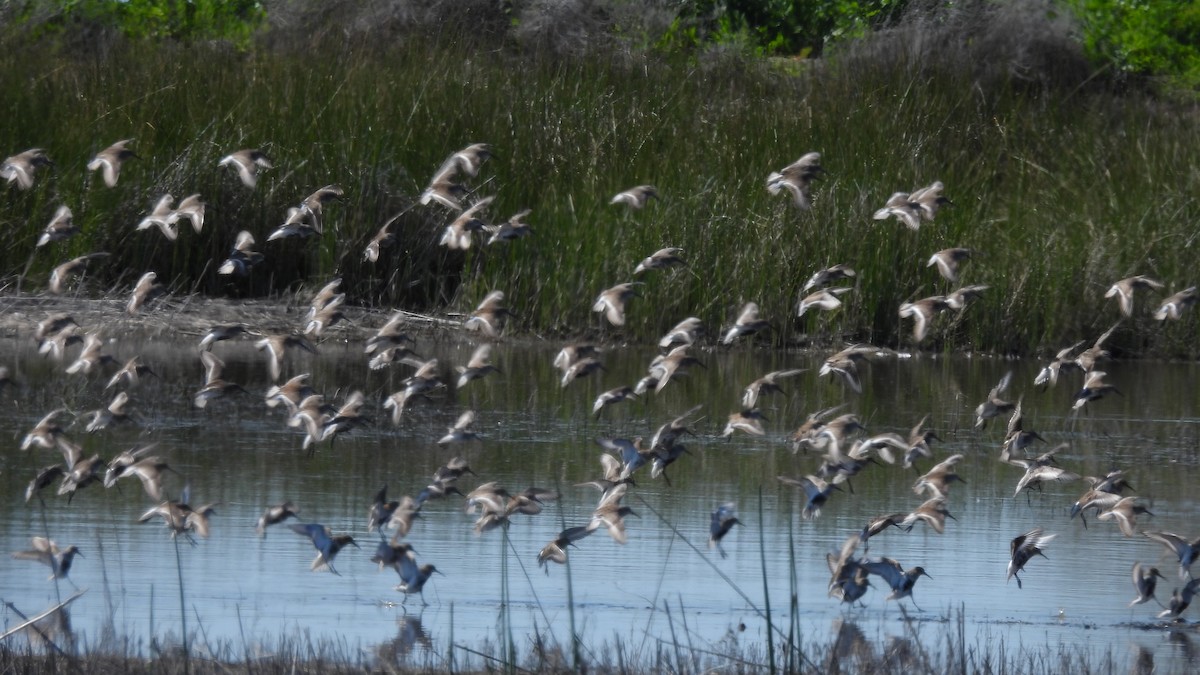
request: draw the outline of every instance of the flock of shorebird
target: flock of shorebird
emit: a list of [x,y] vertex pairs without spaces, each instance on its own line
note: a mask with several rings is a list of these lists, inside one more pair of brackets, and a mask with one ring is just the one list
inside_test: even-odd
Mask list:
[[[492,480],[463,493],[457,484],[473,470],[457,456],[439,469],[419,495],[390,499],[385,485],[369,507],[368,533],[380,533],[372,561],[398,572],[401,592],[421,594],[436,567],[419,563],[407,536],[430,501],[461,495],[478,534],[508,526],[515,514],[537,515],[557,492],[532,487],[513,493]],[[136,475],[154,505],[139,520],[162,519],[173,536],[208,537],[216,505],[192,506],[186,483],[172,499],[162,483],[174,469],[150,445],[127,451],[109,461],[85,454],[59,421],[66,409],[49,412],[25,437],[21,447],[59,450],[64,461],[46,467],[28,484],[27,501],[58,480],[58,494],[68,496],[96,482],[109,487]],[[867,437],[862,422],[852,412],[832,417],[842,406],[813,413],[791,436],[794,452],[821,452],[820,465],[810,474],[778,480],[803,492],[803,518],[815,519],[838,491],[869,464],[900,462],[906,469],[934,456],[930,444],[939,440],[922,419],[907,435],[884,433]],[[590,519],[563,530],[536,554],[539,565],[567,562],[569,550],[601,528],[622,545],[631,508],[622,503],[642,469],[670,484],[667,469],[689,452],[684,444],[698,407],[663,423],[647,445],[642,437],[601,439],[599,478],[578,484],[596,489],[601,495]],[[954,454],[923,473],[912,488],[927,499],[910,512],[888,514],[872,520],[827,556],[830,594],[850,604],[862,599],[875,575],[891,589],[888,599],[911,598],[917,580],[928,573],[920,566],[906,570],[893,558],[868,556],[868,541],[891,527],[909,531],[920,522],[942,534],[951,515],[948,498],[962,454]],[[1012,374],[1000,381],[975,411],[980,431],[994,417],[1010,415],[999,460],[1023,470],[1014,495],[1049,482],[1086,480],[1090,486],[1071,511],[1085,523],[1089,509],[1102,521],[1115,521],[1126,537],[1136,534],[1136,517],[1148,513],[1118,469],[1100,477],[1082,477],[1057,465],[1055,456],[1065,445],[1031,458],[1029,448],[1042,438],[1026,421],[1020,400],[1005,400]],[[250,335],[265,354],[267,374],[277,383],[295,350],[317,354],[317,339],[344,319],[344,297],[337,278],[316,292],[304,324],[273,334],[241,324],[215,326],[199,343],[205,383],[192,397],[196,409],[247,390],[223,377],[224,363],[213,350],[223,341]],[[70,316],[59,313],[39,323],[34,334],[42,354],[68,362],[67,374],[108,374],[104,391],[117,390],[108,404],[86,415],[89,434],[129,420],[130,392],[153,371],[134,354],[120,366],[97,332],[88,332]],[[381,403],[398,425],[407,407],[499,371],[490,361],[491,344],[483,341],[455,375],[415,353],[406,313],[398,312],[364,344],[370,370],[410,366],[414,371]],[[485,224],[479,217],[493,197],[466,202],[473,193],[462,180],[476,176],[492,153],[488,144],[473,144],[450,155],[415,201],[444,208],[454,214],[439,243],[453,249],[469,248],[479,232],[488,232],[487,244],[515,240],[531,234],[524,210],[501,224]],[[336,408],[310,384],[304,372],[268,389],[265,405],[286,410],[287,424],[303,433],[302,447],[310,452],[367,422],[367,396],[354,390]],[[660,391],[702,361],[691,352],[706,339],[702,320],[690,316],[668,331],[658,343],[661,350],[639,382],[603,392],[591,409],[599,417],[607,407]],[[1065,370],[1085,373],[1075,410],[1117,391],[1096,368],[1109,353],[1103,347],[1116,325],[1084,350],[1085,341],[1062,350],[1038,375],[1035,386],[1054,386]],[[781,382],[805,371],[795,369],[770,372],[748,384],[721,435],[765,435],[760,397],[782,392]],[[878,220],[893,218],[915,232],[948,202],[941,181],[909,193],[895,193],[873,216]],[[913,339],[921,343],[941,311],[961,312],[987,287],[967,284],[951,292],[902,304],[899,316],[913,319]],[[206,205],[197,194],[176,202],[165,194],[137,226],[176,239],[180,220],[202,231]],[[285,222],[266,239],[320,235],[325,206],[344,194],[333,184],[317,190],[287,211]],[[836,310],[851,286],[833,286],[856,275],[848,264],[818,270],[803,287],[798,313]],[[808,208],[813,181],[823,172],[818,153],[810,153],[767,178],[769,193],[790,195],[796,207]],[[830,355],[818,375],[835,377],[846,390],[863,391],[862,366],[895,352],[857,343]],[[562,387],[604,372],[602,348],[589,342],[564,345],[554,359]],[[333,559],[356,539],[315,522],[290,525],[318,551],[311,568],[335,571]],[[510,313],[502,291],[493,291],[461,324],[491,340],[503,335]],[[49,565],[55,578],[66,578],[78,548],[59,545],[47,537],[33,537],[33,548],[13,555]],[[1056,537],[1036,527],[1012,539],[1007,575],[1021,585],[1020,571]],[[50,159],[35,148],[3,160],[0,177],[27,190]],[[592,307],[613,325],[622,326],[637,283],[624,282],[600,292]],[[250,190],[271,162],[260,150],[238,150],[221,159]],[[1170,532],[1142,532],[1178,558],[1180,579],[1188,579],[1200,542]],[[122,163],[136,156],[123,140],[99,153],[88,165],[110,188],[118,183]],[[241,232],[219,274],[245,275],[263,259],[250,232]],[[727,346],[770,327],[755,303],[747,303],[717,341]],[[1106,296],[1116,298],[1123,318],[1134,315],[1133,294],[1165,287],[1147,276],[1116,281]],[[709,547],[725,557],[722,541],[739,522],[735,503],[724,503],[711,511]],[[971,249],[951,248],[934,253],[927,265],[956,285]],[[77,233],[69,207],[61,205],[36,246],[45,246]],[[151,270],[140,278],[125,309],[132,315],[164,292]],[[665,247],[639,262],[633,275],[685,265],[681,248]],[[1139,562],[1132,567],[1137,604],[1153,599],[1159,570]],[[1153,316],[1173,320],[1198,299],[1194,286],[1165,299]],[[472,428],[474,412],[466,409],[437,444],[446,445],[479,440]],[[644,185],[616,194],[611,203],[641,210],[659,196],[654,186]],[[48,290],[61,293],[68,277],[105,253],[93,253],[62,264],[52,274]],[[1200,586],[1191,579],[1171,597],[1160,617],[1179,618]],[[300,515],[291,501],[268,507],[256,525],[259,532]],[[392,242],[394,218],[382,227],[362,255],[372,262]],[[74,344],[81,347],[73,359],[66,357]]]

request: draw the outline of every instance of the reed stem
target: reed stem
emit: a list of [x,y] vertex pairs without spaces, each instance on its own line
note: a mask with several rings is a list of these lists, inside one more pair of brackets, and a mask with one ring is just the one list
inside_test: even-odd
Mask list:
[[760,564],[761,568],[764,598],[764,609],[767,626],[767,639],[768,661],[770,672],[774,675],[777,671],[777,665],[775,657],[775,643],[774,630],[771,612],[769,585],[766,560],[765,537],[763,520],[762,489],[760,485],[758,492],[757,510],[758,522],[758,535],[760,550]]
[[190,675],[190,656],[185,595],[184,576],[182,570],[182,559],[179,548],[178,537],[176,536],[171,538],[174,545],[176,562],[179,593],[181,628],[181,636],[183,655],[183,666],[185,675]]

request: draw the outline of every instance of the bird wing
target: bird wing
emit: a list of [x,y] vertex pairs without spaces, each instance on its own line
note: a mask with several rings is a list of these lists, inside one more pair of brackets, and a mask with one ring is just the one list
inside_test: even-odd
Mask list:
[[1182,558],[1191,548],[1188,542],[1180,536],[1176,534],[1168,532],[1152,531],[1146,531],[1142,533],[1148,538],[1161,544],[1178,557]]
[[878,561],[867,561],[862,563],[862,567],[869,573],[880,577],[886,581],[890,587],[894,589],[903,584],[906,579],[904,572],[901,566],[896,560],[888,558],[882,558]]
[[201,353],[200,358],[206,370],[206,384],[214,381],[220,379],[224,366],[224,362],[212,352],[205,351]]
[[957,280],[957,263],[949,253],[948,251],[942,251],[934,254],[928,262],[927,266],[932,266],[936,265],[940,275],[946,279],[952,282]]

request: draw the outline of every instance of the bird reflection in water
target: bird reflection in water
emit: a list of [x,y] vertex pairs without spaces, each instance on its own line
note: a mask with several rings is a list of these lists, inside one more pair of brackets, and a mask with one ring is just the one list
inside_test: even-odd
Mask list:
[[420,664],[405,663],[415,654],[424,656],[426,660],[431,659],[435,656],[432,640],[423,626],[420,615],[405,615],[397,619],[397,632],[396,637],[379,645],[376,650],[377,655],[382,663],[413,666]]
[[835,637],[830,650],[825,670],[829,672],[840,672],[844,670],[855,671],[860,669],[855,665],[866,665],[874,662],[874,651],[872,645],[858,625],[852,621],[846,621],[841,618],[835,618],[832,625],[832,631]]
[[1133,675],[1150,675],[1155,672],[1155,662],[1153,650],[1134,642],[1131,647],[1130,668],[1129,672]]
[[[1197,659],[1194,643],[1187,629],[1173,629],[1169,631],[1168,641],[1174,651],[1186,666],[1195,666]],[[1187,668],[1184,670],[1192,670],[1192,668]]]

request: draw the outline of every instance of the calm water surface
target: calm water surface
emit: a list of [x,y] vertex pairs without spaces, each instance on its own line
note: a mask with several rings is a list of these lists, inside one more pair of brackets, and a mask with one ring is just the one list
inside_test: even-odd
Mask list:
[[[961,357],[886,358],[866,367],[861,396],[815,375],[823,355],[733,349],[698,353],[706,365],[647,400],[615,406],[597,422],[589,414],[598,392],[637,380],[654,354],[650,349],[609,348],[601,377],[560,388],[551,362],[558,345],[497,345],[493,360],[504,372],[412,408],[397,428],[379,406],[409,371],[369,372],[360,345],[327,342],[318,357],[297,356],[285,373],[311,372],[314,386],[336,404],[351,390],[362,389],[375,422],[306,456],[301,435],[262,402],[268,383],[264,361],[248,342],[218,344],[229,378],[254,393],[194,410],[190,399],[204,377],[192,343],[136,342],[107,346],[120,361],[137,353],[160,374],[129,392],[140,423],[86,435],[82,420],[68,431],[86,450],[106,457],[148,441],[190,482],[193,503],[218,502],[211,538],[180,547],[189,625],[195,642],[268,648],[286,634],[335,640],[351,649],[418,654],[437,664],[451,642],[487,651],[500,637],[504,569],[515,642],[523,654],[538,633],[569,643],[568,591],[574,595],[576,629],[593,655],[619,641],[633,658],[646,658],[672,636],[701,648],[761,647],[768,631],[762,616],[768,595],[774,621],[786,627],[793,572],[804,641],[828,645],[840,625],[852,626],[876,647],[904,638],[936,651],[953,629],[952,616],[965,615],[967,647],[1051,652],[1062,647],[1097,659],[1110,654],[1119,670],[1148,657],[1166,672],[1194,670],[1192,629],[1168,630],[1155,622],[1155,603],[1130,608],[1132,563],[1157,563],[1166,576],[1157,594],[1165,603],[1180,580],[1163,547],[1142,537],[1124,538],[1110,522],[1084,526],[1068,514],[1084,483],[1055,484],[1029,495],[1012,496],[1022,471],[997,461],[1005,421],[976,432],[972,411],[1007,370],[1015,371],[1011,397],[1024,396],[1027,419],[1051,444],[1071,443],[1058,457],[1063,467],[1088,476],[1123,467],[1154,513],[1140,527],[1200,536],[1194,482],[1200,457],[1200,373],[1194,364],[1112,362],[1104,367],[1121,393],[1091,404],[1084,416],[1069,415],[1077,373],[1046,393],[1032,387],[1038,363]],[[17,552],[42,533],[83,550],[70,579],[88,592],[72,606],[72,624],[84,643],[96,645],[109,629],[143,644],[179,633],[180,619],[175,544],[158,521],[139,525],[138,516],[154,505],[135,482],[82,489],[71,503],[48,488],[44,507],[24,500],[25,486],[38,469],[61,459],[55,450],[18,451],[21,438],[47,411],[61,406],[80,413],[103,405],[106,376],[70,377],[26,342],[0,342],[0,357],[20,382],[1,393],[9,411],[0,420],[9,448],[0,458],[0,548]],[[948,504],[955,517],[940,536],[925,528],[887,532],[871,540],[871,551],[929,571],[903,609],[917,621],[907,623],[879,580],[855,609],[827,596],[826,556],[873,516],[914,509],[923,500],[912,492],[915,471],[873,465],[853,480],[853,492],[837,493],[817,520],[802,521],[800,494],[776,481],[776,475],[802,476],[818,467],[816,455],[793,454],[785,437],[813,411],[842,403],[874,432],[906,431],[925,415],[940,438],[934,458],[965,454]],[[465,491],[492,479],[513,490],[531,486],[558,488],[563,498],[536,517],[517,516],[509,530],[476,535],[459,498],[428,503],[409,538],[422,562],[443,571],[426,586],[426,608],[414,596],[402,607],[397,575],[368,562],[378,538],[366,531],[368,506],[383,483],[393,495],[418,493],[438,466],[454,455],[464,456],[478,474],[459,483]],[[574,485],[600,476],[598,438],[643,435],[695,404],[703,404],[691,452],[669,470],[673,485],[641,475],[625,502],[636,510],[624,547],[600,533],[579,543],[568,568],[537,569],[536,554],[565,526],[587,523],[598,493]],[[308,541],[280,526],[259,540],[252,527],[266,504],[294,500],[304,519],[355,535],[363,549],[348,548],[335,560],[341,576],[308,570],[315,551]],[[763,399],[767,436],[719,438],[726,416],[738,409],[741,387],[768,370],[810,368],[786,384],[787,395]],[[0,560],[0,599],[31,615],[74,590],[46,581],[47,568],[6,557]],[[1046,555],[1028,564],[1022,589],[1004,579],[1011,538],[1038,525],[1057,535]],[[710,514],[717,503],[736,501],[743,525],[727,536],[725,560],[706,549]],[[482,441],[441,449],[434,443],[466,408],[475,408]],[[449,337],[423,340],[417,351],[450,367],[467,362],[473,346]],[[185,480],[170,475],[166,491],[176,494]],[[11,628],[21,620],[6,608],[3,621]]]

